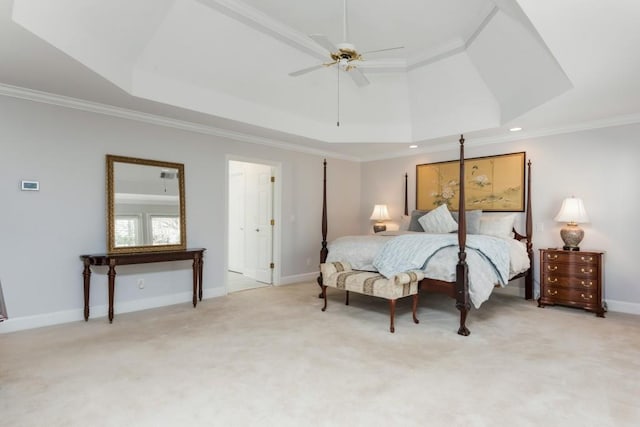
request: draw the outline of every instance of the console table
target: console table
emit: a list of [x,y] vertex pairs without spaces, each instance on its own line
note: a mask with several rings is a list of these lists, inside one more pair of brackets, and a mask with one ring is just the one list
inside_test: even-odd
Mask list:
[[108,298],[109,304],[108,312],[109,322],[112,323],[114,315],[113,307],[114,303],[115,278],[117,265],[126,265],[186,260],[193,260],[193,306],[196,307],[198,299],[202,301],[203,254],[206,249],[202,248],[180,250],[132,253],[82,255],[79,257],[83,260],[84,268],[83,274],[84,278],[84,318],[86,322],[89,317],[89,301],[91,270],[91,266],[109,266]]

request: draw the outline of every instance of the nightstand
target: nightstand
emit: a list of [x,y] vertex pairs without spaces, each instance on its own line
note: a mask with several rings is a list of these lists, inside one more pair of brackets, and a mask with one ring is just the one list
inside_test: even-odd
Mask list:
[[538,301],[538,307],[557,304],[580,308],[593,312],[599,317],[604,317],[604,307],[602,301],[603,276],[602,271],[602,265],[603,251],[570,251],[551,248],[549,249],[540,249],[540,297]]

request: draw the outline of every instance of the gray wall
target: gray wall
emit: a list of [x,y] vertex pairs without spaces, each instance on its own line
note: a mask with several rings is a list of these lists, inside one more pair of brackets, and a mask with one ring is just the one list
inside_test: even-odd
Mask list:
[[[83,302],[80,254],[106,251],[105,154],[113,154],[185,163],[188,246],[207,248],[204,276],[205,297],[223,296],[226,270],[226,158],[264,159],[281,165],[281,284],[311,279],[316,273],[320,243],[322,157],[260,145],[224,140],[218,137],[0,96],[0,197],[0,275],[10,320],[0,323],[0,332],[81,319]],[[635,264],[631,259],[637,234],[632,221],[640,207],[636,184],[640,179],[637,161],[640,150],[636,135],[640,134],[640,125],[631,125],[475,147],[469,139],[466,152],[469,157],[524,151],[533,163],[533,194],[536,260],[538,248],[560,246],[559,230],[561,225],[552,221],[564,198],[573,194],[583,199],[592,223],[583,225],[586,235],[581,247],[605,250],[605,296],[610,309],[640,313],[640,289],[635,282]],[[407,226],[402,216],[404,172],[408,172],[410,210],[415,202],[415,164],[456,159],[456,149],[442,152],[363,163],[328,158],[329,238],[371,231],[368,218],[375,203],[386,203],[395,222]],[[190,300],[191,271],[187,262],[120,267],[117,273],[116,313]],[[91,306],[94,317],[106,314],[106,271],[98,269],[92,280]],[[20,192],[20,179],[40,180],[40,192]],[[145,278],[145,288],[141,291],[136,284],[139,278]]]
[[[538,283],[538,248],[563,246],[558,232],[562,225],[553,221],[564,198],[574,195],[582,198],[591,222],[581,226],[585,231],[585,237],[580,246],[585,249],[604,250],[605,297],[611,310],[640,313],[640,290],[636,278],[637,267],[633,259],[638,233],[634,225],[640,206],[640,191],[637,184],[640,180],[638,161],[640,157],[640,125],[629,125],[537,138],[524,138],[520,141],[475,147],[471,139],[465,144],[466,158],[523,151],[532,162],[532,200],[533,208],[536,287]],[[409,173],[409,209],[415,207],[415,166],[419,164],[457,159],[457,149],[449,151],[362,163],[362,192],[360,214],[361,231],[367,231],[370,226],[369,216],[374,203],[387,203],[394,222],[406,227],[406,220],[402,218],[404,173]],[[520,230],[525,231],[523,214],[520,220]]]
[[[207,247],[204,265],[204,296],[225,295],[226,249],[226,158],[231,155],[276,162],[281,165],[281,282],[286,283],[309,278],[318,270],[321,233],[322,157],[260,145],[224,140],[216,137],[71,109],[0,96],[0,168],[2,178],[0,182],[0,275],[10,319],[0,325],[0,332],[81,319],[83,303],[81,254],[103,253],[106,248],[105,155],[112,154],[185,163],[187,230],[188,247]],[[189,262],[119,267],[115,297],[116,313],[189,300],[191,275]],[[359,230],[360,163],[328,158],[334,184],[329,203],[329,213],[334,220],[331,235],[355,233]],[[105,315],[107,276],[98,268],[92,278],[91,302],[93,315]],[[18,188],[21,179],[40,181],[40,192],[23,192]],[[141,291],[136,284],[139,278],[145,278],[145,288]]]

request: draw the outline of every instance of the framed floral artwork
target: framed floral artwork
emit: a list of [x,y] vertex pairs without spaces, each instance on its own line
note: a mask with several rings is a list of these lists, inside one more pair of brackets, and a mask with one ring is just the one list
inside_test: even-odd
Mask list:
[[[465,198],[466,209],[471,210],[479,209],[490,212],[524,212],[525,202],[525,152],[518,152],[509,154],[465,159]],[[459,178],[459,160],[425,164],[416,165],[416,209],[423,210],[430,210],[442,204],[447,204],[448,208],[453,211],[458,209],[458,196],[460,187]]]

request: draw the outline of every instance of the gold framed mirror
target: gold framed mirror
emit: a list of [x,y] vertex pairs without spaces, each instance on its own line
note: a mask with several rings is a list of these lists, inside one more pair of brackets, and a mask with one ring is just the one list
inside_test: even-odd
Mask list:
[[112,253],[129,253],[186,249],[186,231],[184,165],[180,163],[167,162],[111,155],[106,155],[107,209],[107,252]]

